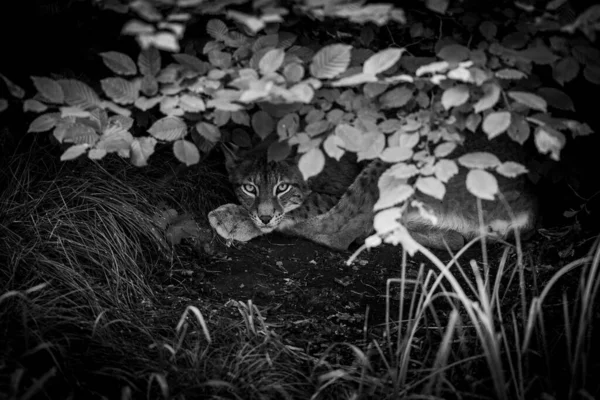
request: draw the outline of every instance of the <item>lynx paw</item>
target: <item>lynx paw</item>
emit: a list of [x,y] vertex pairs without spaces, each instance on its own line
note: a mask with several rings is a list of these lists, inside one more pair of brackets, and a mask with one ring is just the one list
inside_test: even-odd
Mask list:
[[245,242],[263,234],[254,224],[250,219],[245,209],[239,205],[233,204],[226,204],[208,213],[208,219],[210,224],[220,236],[228,240],[233,240]]

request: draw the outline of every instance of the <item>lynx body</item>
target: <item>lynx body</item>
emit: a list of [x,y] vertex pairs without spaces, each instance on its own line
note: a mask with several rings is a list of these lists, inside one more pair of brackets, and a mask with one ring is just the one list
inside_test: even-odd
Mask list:
[[[363,239],[371,234],[374,216],[373,207],[379,196],[378,181],[381,174],[391,165],[376,159],[363,168],[350,156],[344,156],[339,162],[328,158],[323,173],[304,182],[295,159],[268,163],[264,155],[239,156],[231,152],[226,152],[226,164],[230,179],[240,203],[254,226],[246,229],[254,232],[244,237],[255,237],[275,230],[308,239],[334,249],[345,250],[352,242]],[[438,220],[436,226],[421,216],[417,210],[409,208],[404,214],[402,222],[418,242],[428,247],[458,249],[463,246],[465,241],[480,235],[479,216],[476,197],[466,189],[465,180],[468,170],[462,166],[458,173],[446,185],[446,194],[442,201],[416,191],[415,198],[422,201]],[[485,228],[493,238],[507,238],[517,231],[524,233],[533,229],[536,220],[537,203],[526,176],[507,178],[496,175],[502,200],[481,200]],[[451,154],[455,158],[466,152],[481,151],[491,151],[502,161],[524,161],[524,154],[520,146],[504,138],[495,138],[491,146],[487,139],[471,134],[461,146]],[[208,216],[213,226],[218,225],[218,218]]]

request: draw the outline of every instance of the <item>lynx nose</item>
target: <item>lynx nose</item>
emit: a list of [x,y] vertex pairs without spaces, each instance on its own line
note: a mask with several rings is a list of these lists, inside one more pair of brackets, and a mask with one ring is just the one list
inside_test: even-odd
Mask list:
[[267,225],[272,219],[272,216],[268,215],[260,215],[259,218],[263,224]]

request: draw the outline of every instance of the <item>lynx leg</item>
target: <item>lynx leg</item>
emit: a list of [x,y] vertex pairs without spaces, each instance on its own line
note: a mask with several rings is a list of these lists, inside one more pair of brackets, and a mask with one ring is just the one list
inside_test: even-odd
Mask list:
[[246,242],[263,234],[254,224],[251,220],[246,210],[241,206],[234,204],[226,204],[208,213],[208,219],[210,224],[219,235],[225,239],[231,239],[243,242]]
[[[336,250],[347,250],[351,243],[361,237],[365,237],[372,231],[372,216],[369,214],[363,214],[344,222],[340,225],[336,225],[335,232],[331,227],[327,228],[328,222],[333,222],[325,218],[315,218],[301,222],[285,229],[287,233],[302,237]],[[334,216],[334,222],[339,222],[337,217]]]

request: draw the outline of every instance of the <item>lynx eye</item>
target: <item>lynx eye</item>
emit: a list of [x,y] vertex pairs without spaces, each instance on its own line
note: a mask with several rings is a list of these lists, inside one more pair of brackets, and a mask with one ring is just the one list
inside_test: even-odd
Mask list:
[[291,185],[287,183],[281,183],[277,185],[276,190],[276,194],[282,194],[288,191],[291,187]]
[[250,195],[256,195],[257,191],[257,189],[255,185],[251,184],[243,184],[241,187],[244,192]]

